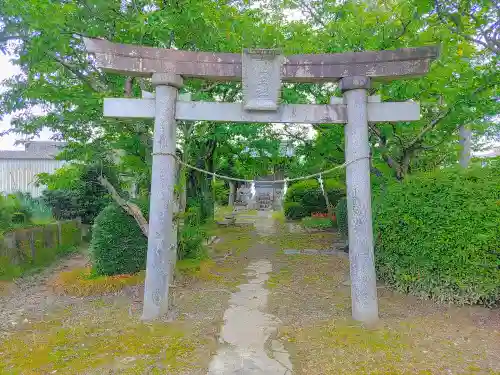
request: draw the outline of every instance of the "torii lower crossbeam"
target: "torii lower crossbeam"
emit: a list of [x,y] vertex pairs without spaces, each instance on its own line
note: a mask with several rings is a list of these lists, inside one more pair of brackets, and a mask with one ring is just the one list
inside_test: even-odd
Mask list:
[[[283,105],[279,106],[277,111],[264,111],[254,112],[244,111],[242,103],[199,102],[189,101],[177,101],[175,115],[176,120],[191,121],[237,122],[256,123],[288,123],[321,124],[329,123],[334,124],[342,124],[347,123],[347,105],[343,104],[315,105],[298,104]],[[394,102],[390,103],[367,103],[368,122],[383,122],[414,121],[419,119],[420,113],[419,103],[414,102]],[[104,102],[104,116],[119,118],[154,118],[155,110],[155,99],[106,98]]]

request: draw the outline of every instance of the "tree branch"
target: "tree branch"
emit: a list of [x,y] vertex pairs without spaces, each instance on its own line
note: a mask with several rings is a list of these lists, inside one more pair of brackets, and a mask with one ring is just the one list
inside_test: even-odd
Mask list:
[[300,5],[305,8],[310,17],[314,20],[313,21],[322,26],[322,27],[326,29],[326,24],[322,21],[320,17],[317,13],[313,11],[309,5],[307,5],[305,1],[300,1]]
[[148,223],[139,207],[137,205],[126,200],[120,196],[112,184],[103,176],[99,176],[98,180],[101,185],[108,190],[109,193],[115,202],[121,207],[131,216],[135,219],[145,237],[148,237],[148,233],[149,229]]
[[93,91],[98,92],[106,91],[107,87],[103,83],[94,81],[84,74],[77,68],[67,63],[60,58],[54,53],[46,50],[47,55],[51,57],[78,78],[88,85]]
[[426,133],[428,132],[437,126],[441,120],[443,120],[447,115],[451,113],[451,108],[450,108],[445,111],[445,112],[441,113],[438,117],[431,121],[427,126],[423,128],[417,136],[410,142],[406,148],[407,149],[413,148],[418,143],[422,140]]
[[[441,22],[447,25],[450,30],[460,36],[469,41],[477,44],[482,46],[487,49],[491,50],[494,54],[498,55],[500,52],[500,46],[498,40],[496,40],[495,36],[491,37],[488,32],[480,29],[479,33],[484,39],[484,41],[480,39],[471,36],[463,32],[460,28],[460,26],[454,18],[447,12],[443,9],[439,1],[439,0],[434,1],[436,12]],[[476,22],[478,22],[477,18],[471,13],[466,14]],[[454,24],[455,26],[450,25],[450,22]]]

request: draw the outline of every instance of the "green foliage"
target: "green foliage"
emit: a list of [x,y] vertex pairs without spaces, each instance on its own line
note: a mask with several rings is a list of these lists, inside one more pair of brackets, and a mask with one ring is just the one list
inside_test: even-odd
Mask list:
[[320,229],[325,229],[333,227],[333,223],[332,219],[324,217],[304,217],[301,221],[303,226],[307,228]]
[[34,224],[43,224],[52,222],[53,220],[51,209],[41,198],[34,198],[28,193],[18,192],[14,194],[17,202],[18,202],[18,212],[22,213],[25,219],[25,223],[30,222]]
[[335,213],[336,217],[337,227],[340,233],[346,237],[348,236],[348,218],[347,203],[347,199],[346,197],[342,197],[338,202],[335,208]]
[[308,214],[307,210],[299,203],[297,202],[285,202],[284,205],[284,211],[285,217],[291,220],[297,220],[307,216]]
[[[318,181],[313,179],[297,182],[289,187],[286,194],[284,206],[287,218],[292,219],[296,219],[308,216],[316,212],[327,212],[327,206]],[[336,180],[330,179],[324,180],[324,187],[331,205],[335,207],[339,199],[345,195],[345,186]],[[289,203],[296,203],[299,205],[293,204]]]
[[52,212],[54,216],[57,220],[62,220],[73,219],[80,216],[81,211],[80,207],[78,203],[78,199],[77,195],[74,191],[70,190],[56,189],[58,190],[44,190],[42,194],[42,198],[46,204],[52,208]]
[[103,174],[115,187],[119,187],[115,170],[108,165],[96,164],[82,165],[76,164],[66,166],[58,170],[52,175],[45,174],[39,175],[40,182],[48,185],[49,189],[43,192],[43,199],[45,203],[51,207],[55,218],[59,220],[72,219],[79,217],[84,224],[92,224],[99,212],[111,202],[107,190],[99,183],[98,178]]
[[[147,250],[147,239],[142,233],[134,218],[129,215],[120,207],[113,203],[102,210],[96,219],[93,226],[93,234],[89,248],[95,272],[98,275],[130,274],[145,269]],[[199,205],[193,205],[183,215],[179,215],[178,219],[183,218],[178,234],[177,259],[202,259],[206,257],[206,250],[204,245],[207,235],[201,218]],[[149,215],[149,204],[147,200],[136,202],[147,219]]]
[[229,187],[228,183],[222,180],[215,180],[215,182],[213,182],[213,190],[215,201],[218,205],[223,206],[224,206],[228,205],[229,193]]
[[15,208],[12,204],[11,199],[0,194],[0,233],[9,229],[13,226],[12,220],[12,216],[13,216],[15,212]]
[[[129,274],[145,269],[147,249],[147,239],[144,235],[133,217],[128,214],[119,206],[114,203],[111,203],[101,211],[94,221],[92,238],[89,247],[89,251],[95,272],[99,275],[106,275]],[[149,207],[147,202],[137,202],[145,217],[148,218]]]
[[66,246],[77,245],[81,243],[81,231],[76,221],[65,221],[60,224],[61,228],[61,237],[62,243]]
[[1,255],[3,256],[0,256],[0,280],[11,280],[16,278],[22,275],[23,271],[21,267],[18,265],[12,264],[11,260],[9,257],[5,256]]
[[400,183],[393,183],[387,187],[387,192],[377,198],[381,207],[374,221],[376,238],[376,263],[379,277],[398,290],[442,301],[456,302],[462,304],[481,304],[490,305],[500,301],[500,260],[498,252],[500,248],[500,169],[491,167],[486,168],[474,167],[464,171],[449,169],[416,175]]
[[178,259],[183,259],[187,258],[194,259],[204,259],[207,255],[204,243],[208,236],[207,232],[204,228],[199,205],[192,205],[183,215],[184,220],[178,235],[178,254],[177,252]]
[[0,195],[0,232],[15,228],[25,227],[36,224],[44,224],[53,221],[50,208],[40,199],[32,198],[30,194],[19,192],[5,196]]

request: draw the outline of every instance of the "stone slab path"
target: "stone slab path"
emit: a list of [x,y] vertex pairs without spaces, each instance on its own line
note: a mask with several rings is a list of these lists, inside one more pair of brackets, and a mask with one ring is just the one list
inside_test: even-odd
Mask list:
[[274,334],[281,323],[279,319],[265,312],[267,305],[269,291],[265,287],[265,282],[269,279],[269,274],[272,270],[272,263],[268,260],[262,259],[251,262],[247,268],[248,283],[239,286],[239,290],[231,295],[228,308],[224,314],[224,323],[221,330],[220,338],[222,342],[218,351],[210,363],[208,375],[241,375],[260,374],[279,375],[292,374],[292,366],[287,352],[280,342],[269,338]]

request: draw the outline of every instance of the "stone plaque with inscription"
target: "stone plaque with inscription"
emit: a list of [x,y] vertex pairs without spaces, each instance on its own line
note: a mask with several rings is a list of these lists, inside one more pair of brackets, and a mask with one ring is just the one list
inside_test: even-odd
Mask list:
[[242,74],[244,101],[244,109],[251,111],[274,111],[278,109],[279,101],[278,103],[281,86],[281,70],[283,61],[283,57],[278,50],[262,49],[245,49],[242,58]]

